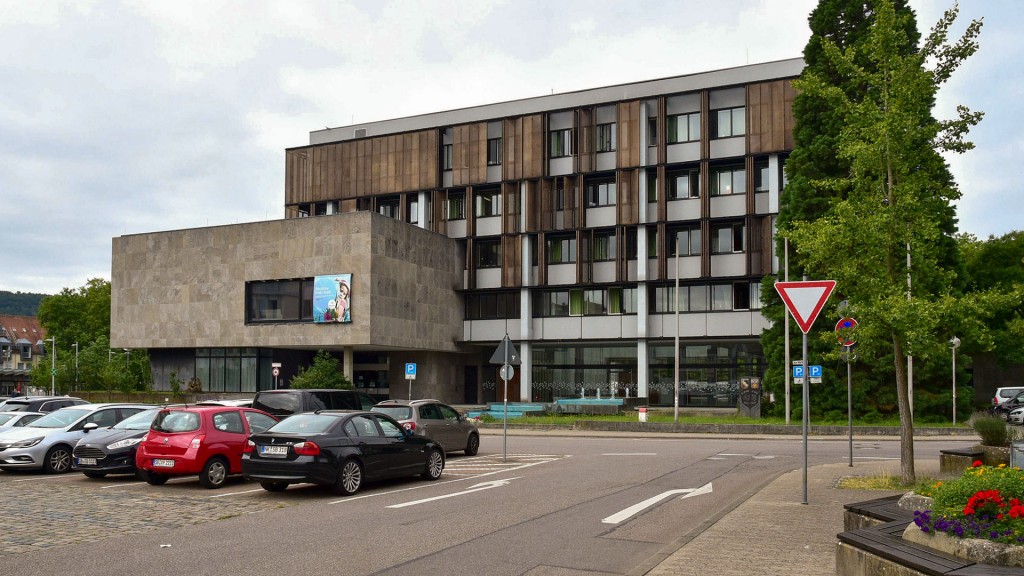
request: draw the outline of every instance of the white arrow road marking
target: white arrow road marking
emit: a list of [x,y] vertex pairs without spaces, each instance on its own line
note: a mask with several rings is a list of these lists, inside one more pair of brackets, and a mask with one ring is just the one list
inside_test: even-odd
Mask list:
[[429,498],[393,505],[387,506],[387,508],[400,508],[429,502],[467,494],[507,485],[513,480],[520,477],[496,480],[477,484],[463,491],[430,498]]
[[708,483],[701,487],[696,489],[679,489],[667,491],[639,503],[603,519],[602,523],[616,524],[632,517],[650,507],[671,496],[679,494],[685,494],[679,499],[683,499],[712,492],[712,483]]

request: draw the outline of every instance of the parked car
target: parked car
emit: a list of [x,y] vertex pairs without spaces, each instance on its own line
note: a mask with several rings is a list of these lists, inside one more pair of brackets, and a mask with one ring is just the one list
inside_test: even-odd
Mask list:
[[10,428],[24,427],[45,414],[39,412],[23,412],[0,412],[0,431]]
[[34,397],[22,396],[9,399],[0,404],[0,411],[10,412],[17,411],[26,411],[48,413],[65,407],[86,404],[90,403],[80,398],[67,396],[40,396]]
[[298,413],[320,410],[369,410],[376,402],[367,394],[351,390],[329,389],[280,389],[278,390],[266,390],[257,392],[254,398],[252,407],[282,418]]
[[446,461],[440,445],[426,437],[415,435],[392,418],[384,414],[364,411],[318,411],[290,416],[264,432],[255,434],[250,439],[242,463],[243,474],[248,479],[257,480],[266,491],[283,491],[292,483],[312,483],[331,487],[340,494],[351,495],[358,491],[366,481],[417,474],[428,480],[435,480],[440,477]]
[[1024,406],[1024,390],[1009,399],[1002,402],[994,407],[993,413],[1001,417],[1006,421],[1010,421],[1010,413],[1014,410],[1023,406]]
[[149,430],[137,446],[135,463],[141,477],[151,485],[163,485],[171,476],[198,475],[201,485],[211,489],[223,486],[228,476],[240,474],[242,454],[246,448],[248,436],[265,430],[277,422],[277,418],[262,411],[244,407],[204,406],[193,406],[164,408],[155,417]]
[[48,473],[65,473],[72,469],[72,450],[80,439],[92,433],[98,428],[111,426],[133,414],[152,408],[152,405],[105,403],[70,406],[39,417],[28,426],[8,429],[0,433],[0,470],[27,469],[41,469]]
[[1005,402],[1013,398],[1022,392],[1024,392],[1024,387],[998,387],[996,390],[992,400],[992,406],[991,410],[994,414],[998,407]]
[[253,399],[226,399],[220,400],[216,399],[208,400],[203,400],[196,403],[196,405],[223,406],[246,407],[252,407]]
[[407,429],[417,435],[429,437],[438,442],[447,453],[461,451],[470,456],[477,454],[480,442],[478,427],[453,407],[433,399],[410,400],[388,400],[376,404],[370,411],[386,414],[397,420]]
[[1015,424],[1019,425],[1024,424],[1024,406],[1020,406],[1022,407],[1015,408],[1010,411],[1008,417],[1008,423]]
[[83,438],[75,445],[72,453],[75,468],[89,478],[102,478],[108,474],[136,474],[135,457],[137,445],[148,431],[155,416],[160,412],[161,408],[153,408],[135,414],[119,422],[108,428],[96,430]]

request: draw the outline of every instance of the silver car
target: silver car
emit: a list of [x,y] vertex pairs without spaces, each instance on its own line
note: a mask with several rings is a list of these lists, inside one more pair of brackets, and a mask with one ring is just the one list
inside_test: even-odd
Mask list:
[[397,420],[407,429],[418,435],[427,437],[440,444],[445,452],[461,451],[470,456],[477,454],[480,442],[478,428],[462,414],[452,407],[433,399],[409,400],[387,400],[372,406],[371,411],[385,414]]
[[13,428],[0,432],[0,470],[31,469],[40,469],[48,473],[64,473],[72,470],[72,451],[77,442],[95,429],[109,427],[133,414],[155,407],[151,405],[106,403],[78,405],[60,409],[39,418],[26,427]]
[[0,412],[0,431],[10,428],[23,427],[28,425],[33,421],[44,415],[42,412],[27,412],[23,411],[17,412]]

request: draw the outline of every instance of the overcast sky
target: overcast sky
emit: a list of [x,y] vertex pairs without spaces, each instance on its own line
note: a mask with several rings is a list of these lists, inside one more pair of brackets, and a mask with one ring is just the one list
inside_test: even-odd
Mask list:
[[[122,235],[283,218],[284,149],[307,144],[312,130],[798,57],[809,36],[807,17],[817,0],[697,0],[612,2],[603,0],[321,1],[25,1],[0,1],[0,290],[47,293],[81,287],[91,278],[110,278],[111,238]],[[959,102],[987,114],[971,135],[977,150],[949,160],[964,196],[958,207],[961,230],[983,238],[1024,228],[1024,211],[1021,207],[1024,69],[1024,48],[1018,40],[1024,13],[1018,0],[962,0],[957,36],[971,19],[985,17],[980,52],[963,66],[940,95],[936,115],[945,119]],[[911,0],[924,34],[953,1]]]

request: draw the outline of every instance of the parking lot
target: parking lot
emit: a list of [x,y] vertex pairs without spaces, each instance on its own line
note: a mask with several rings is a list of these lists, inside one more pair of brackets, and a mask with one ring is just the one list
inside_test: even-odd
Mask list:
[[[0,472],[0,556],[9,556],[35,550],[116,537],[120,535],[175,528],[285,507],[333,502],[342,498],[327,489],[309,485],[296,486],[283,493],[267,493],[255,483],[233,477],[221,490],[204,489],[195,477],[176,478],[161,486],[151,486],[130,476],[111,476],[101,479],[90,479],[77,472],[62,475],[22,472]],[[510,455],[506,462],[500,453],[470,457],[452,455],[448,460],[441,480],[466,479],[527,466],[555,458],[541,455]],[[420,482],[416,477],[367,486],[366,493],[414,485]]]

